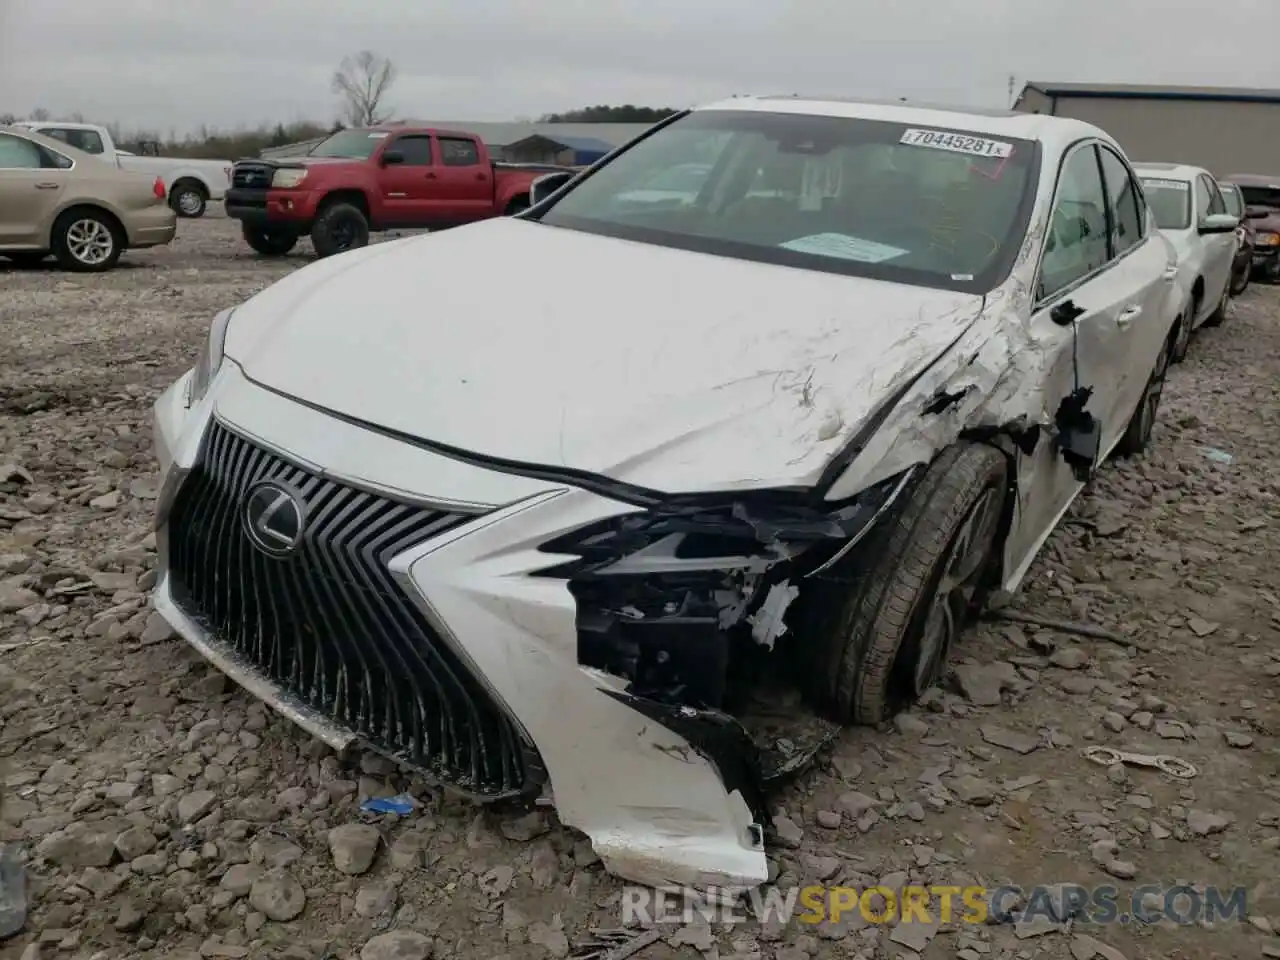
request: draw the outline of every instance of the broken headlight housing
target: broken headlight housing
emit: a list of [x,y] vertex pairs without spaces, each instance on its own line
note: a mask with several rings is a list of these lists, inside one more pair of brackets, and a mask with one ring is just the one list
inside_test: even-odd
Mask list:
[[209,332],[198,356],[193,370],[187,396],[187,407],[196,406],[204,396],[213,378],[220,368],[224,355],[224,346],[230,319],[234,313],[234,308],[219,312],[212,321]]
[[577,603],[578,663],[627,679],[630,693],[643,698],[698,707],[723,707],[737,665],[734,650],[768,651],[787,629],[782,616],[803,590],[803,581],[830,568],[865,536],[902,493],[914,471],[908,470],[840,504],[826,504],[796,491],[761,491],[739,496],[676,497],[646,511],[613,518],[557,537],[541,546],[541,551],[575,558],[544,569],[537,575],[565,579]]

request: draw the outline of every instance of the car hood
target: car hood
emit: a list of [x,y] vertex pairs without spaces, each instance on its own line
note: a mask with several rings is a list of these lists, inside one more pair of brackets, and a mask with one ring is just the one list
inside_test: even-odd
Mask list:
[[518,219],[500,218],[458,229],[385,243],[317,262],[268,288],[237,311],[228,330],[225,352],[258,384],[354,419],[487,457],[578,470],[670,493],[811,484],[884,400],[950,347],[979,314],[982,297],[732,259],[580,233]]

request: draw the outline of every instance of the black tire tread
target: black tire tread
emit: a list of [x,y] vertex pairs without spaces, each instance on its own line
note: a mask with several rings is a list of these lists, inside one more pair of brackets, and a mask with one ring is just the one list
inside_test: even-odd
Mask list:
[[368,219],[363,211],[353,204],[338,201],[330,203],[320,210],[312,227],[311,236],[317,257],[323,258],[343,251],[338,250],[331,245],[329,225],[332,221],[342,216],[354,216],[358,218],[361,225],[357,242],[347,249],[357,249],[368,245],[369,237],[369,226]]
[[859,574],[863,587],[843,610],[833,639],[840,654],[834,677],[833,705],[854,723],[875,724],[885,719],[891,705],[888,695],[895,659],[938,572],[937,565],[981,491],[996,478],[1003,484],[1008,468],[1005,453],[984,444],[961,444],[947,449],[926,471],[913,490],[904,492],[906,502],[887,522],[870,568]]

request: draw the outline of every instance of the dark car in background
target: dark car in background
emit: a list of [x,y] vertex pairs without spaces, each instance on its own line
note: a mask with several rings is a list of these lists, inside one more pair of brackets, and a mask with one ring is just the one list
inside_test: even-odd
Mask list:
[[1252,258],[1252,278],[1272,283],[1280,281],[1280,175],[1259,175],[1237,174],[1223,178],[1223,184],[1233,184],[1239,188],[1246,206],[1246,219],[1254,231],[1254,244]]
[[1244,292],[1249,283],[1252,271],[1254,250],[1256,242],[1256,230],[1252,222],[1246,216],[1246,205],[1239,185],[1227,182],[1219,182],[1220,191],[1229,213],[1241,222],[1237,230],[1238,240],[1231,270],[1229,289],[1231,296],[1237,296]]

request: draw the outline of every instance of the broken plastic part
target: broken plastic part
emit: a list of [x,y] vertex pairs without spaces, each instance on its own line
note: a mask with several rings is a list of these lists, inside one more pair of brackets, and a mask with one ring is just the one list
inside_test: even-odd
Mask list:
[[1093,390],[1088,387],[1080,387],[1064,398],[1056,413],[1055,420],[1058,430],[1057,443],[1063,459],[1071,468],[1076,479],[1083,483],[1090,478],[1099,460],[1101,449],[1101,432],[1099,422],[1085,409]]
[[783,619],[787,609],[799,593],[799,589],[786,580],[772,585],[759,609],[747,618],[752,626],[752,637],[760,644],[772,650],[776,639],[787,631],[787,627]]

